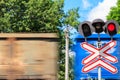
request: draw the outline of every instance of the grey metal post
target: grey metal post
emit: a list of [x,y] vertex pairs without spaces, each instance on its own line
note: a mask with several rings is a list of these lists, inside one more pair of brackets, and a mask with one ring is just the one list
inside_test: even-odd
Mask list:
[[66,43],[65,50],[66,48],[65,59],[65,80],[69,80],[69,71],[68,73],[69,69],[69,37],[68,26],[65,31],[65,39]]
[[[98,32],[98,39],[97,48],[101,48],[102,45],[100,39],[100,34]],[[98,67],[98,80],[101,80],[101,67]],[[101,58],[101,56],[98,57]]]

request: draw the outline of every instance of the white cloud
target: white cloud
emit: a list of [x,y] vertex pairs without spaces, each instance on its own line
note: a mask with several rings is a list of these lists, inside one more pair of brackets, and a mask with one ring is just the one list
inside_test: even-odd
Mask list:
[[97,18],[104,19],[102,20],[106,21],[106,16],[107,16],[109,12],[111,7],[116,6],[116,4],[117,0],[104,0],[104,1],[98,4],[98,6],[97,6],[91,10],[89,14],[88,15],[88,19],[86,20],[92,21]]
[[82,0],[83,4],[83,8],[86,9],[89,7],[90,7],[90,2],[89,4],[88,0]]

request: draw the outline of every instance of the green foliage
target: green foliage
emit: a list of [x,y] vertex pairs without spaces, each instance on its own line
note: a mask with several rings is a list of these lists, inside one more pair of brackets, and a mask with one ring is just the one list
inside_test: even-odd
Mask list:
[[64,19],[64,24],[68,24],[75,27],[78,27],[79,23],[78,18],[80,17],[78,13],[78,10],[80,9],[76,8],[74,9],[72,9],[67,12]]
[[[117,6],[111,8],[111,10],[108,15],[107,18],[109,20],[116,20],[120,25],[120,0],[117,1]],[[119,30],[119,32],[120,32],[120,31]]]
[[61,31],[59,31],[59,39],[60,37],[59,46],[59,59],[58,63],[59,67],[58,74],[58,80],[64,80],[65,76],[65,51],[64,53],[65,47],[65,40],[64,33]]
[[64,12],[63,11],[63,6],[64,0],[53,0],[55,1],[51,0],[0,0],[0,16],[1,14],[0,21],[0,25],[3,25],[0,27],[0,31],[3,32],[58,32],[57,26],[61,26],[61,21],[60,21],[63,16]]

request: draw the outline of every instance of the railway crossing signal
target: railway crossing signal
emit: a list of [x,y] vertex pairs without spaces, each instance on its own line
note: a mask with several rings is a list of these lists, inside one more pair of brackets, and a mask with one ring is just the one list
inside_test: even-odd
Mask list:
[[105,32],[111,36],[115,35],[115,33],[116,35],[119,29],[119,25],[116,21],[110,20],[111,21],[107,21],[104,27],[105,28]]
[[101,59],[96,60],[95,62],[91,62],[93,63],[87,65],[83,67],[82,71],[86,73],[92,70],[97,67],[103,67],[104,68],[113,74],[117,73],[118,72],[117,68],[108,63]]
[[80,33],[80,34],[84,36],[84,37],[88,37],[88,36],[92,35],[93,29],[91,22],[87,21],[86,21],[82,23],[81,23],[78,28],[80,29],[78,29]]
[[103,32],[103,27],[105,24],[106,23],[102,20],[100,19],[96,19],[92,22],[92,26],[96,29],[95,30],[96,33],[100,33]]
[[87,37],[91,35],[92,35],[93,32],[99,33],[104,32],[110,35],[111,36],[115,35],[115,33],[116,35],[119,29],[119,25],[116,21],[112,20],[110,20],[106,22],[102,21],[104,20],[99,19],[95,19],[92,23],[88,21],[85,21],[79,25],[78,29],[79,33],[85,37]]
[[[98,67],[98,80],[101,80],[101,67],[105,68],[105,69],[114,74],[117,73],[117,68],[111,65],[110,63],[106,62],[106,60],[110,62],[117,63],[115,62],[119,62],[118,61],[116,57],[111,55],[108,53],[106,52],[115,46],[116,45],[116,41],[115,40],[114,42],[112,37],[116,34],[117,34],[117,33],[119,29],[119,25],[116,21],[112,20],[110,20],[106,22],[102,21],[104,20],[99,19],[95,19],[92,23],[88,21],[86,21],[80,24],[78,28],[79,33],[84,36],[85,40],[86,41],[81,44],[82,48],[83,48],[88,51],[92,53],[87,57],[84,59],[83,59],[82,63],[85,65],[82,70],[82,72],[88,72],[92,70],[97,67]],[[98,33],[98,41],[97,48],[93,46],[92,45],[87,43],[87,37],[91,35],[92,35],[93,31],[94,32]],[[108,43],[102,47],[101,44],[102,46],[100,39],[100,33],[103,32],[104,32],[108,34],[111,38],[111,42]]]
[[[92,45],[87,43],[87,42],[82,43],[81,46],[81,47],[91,53],[90,55],[82,60],[82,64],[86,64],[85,65],[82,70],[84,73],[85,71],[85,73],[90,71],[97,67],[102,67],[114,74],[115,73],[117,73],[117,68],[113,66],[107,62],[106,63],[103,59],[107,60],[114,63],[118,62],[117,58],[116,57],[111,55],[107,53],[107,51],[114,47],[116,45],[116,41],[110,41],[110,42],[103,46],[104,47],[98,48],[97,48],[93,46]],[[101,57],[103,58],[100,58]]]

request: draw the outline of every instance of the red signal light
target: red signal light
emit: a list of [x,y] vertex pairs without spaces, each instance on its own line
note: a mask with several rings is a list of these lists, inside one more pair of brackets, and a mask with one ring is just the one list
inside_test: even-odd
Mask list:
[[104,27],[105,32],[111,36],[115,35],[115,33],[116,35],[119,29],[119,25],[116,21],[112,20],[108,20],[110,21],[107,21]]
[[112,23],[108,24],[108,28],[107,26],[108,30],[109,31],[114,31],[115,29],[115,24]]

